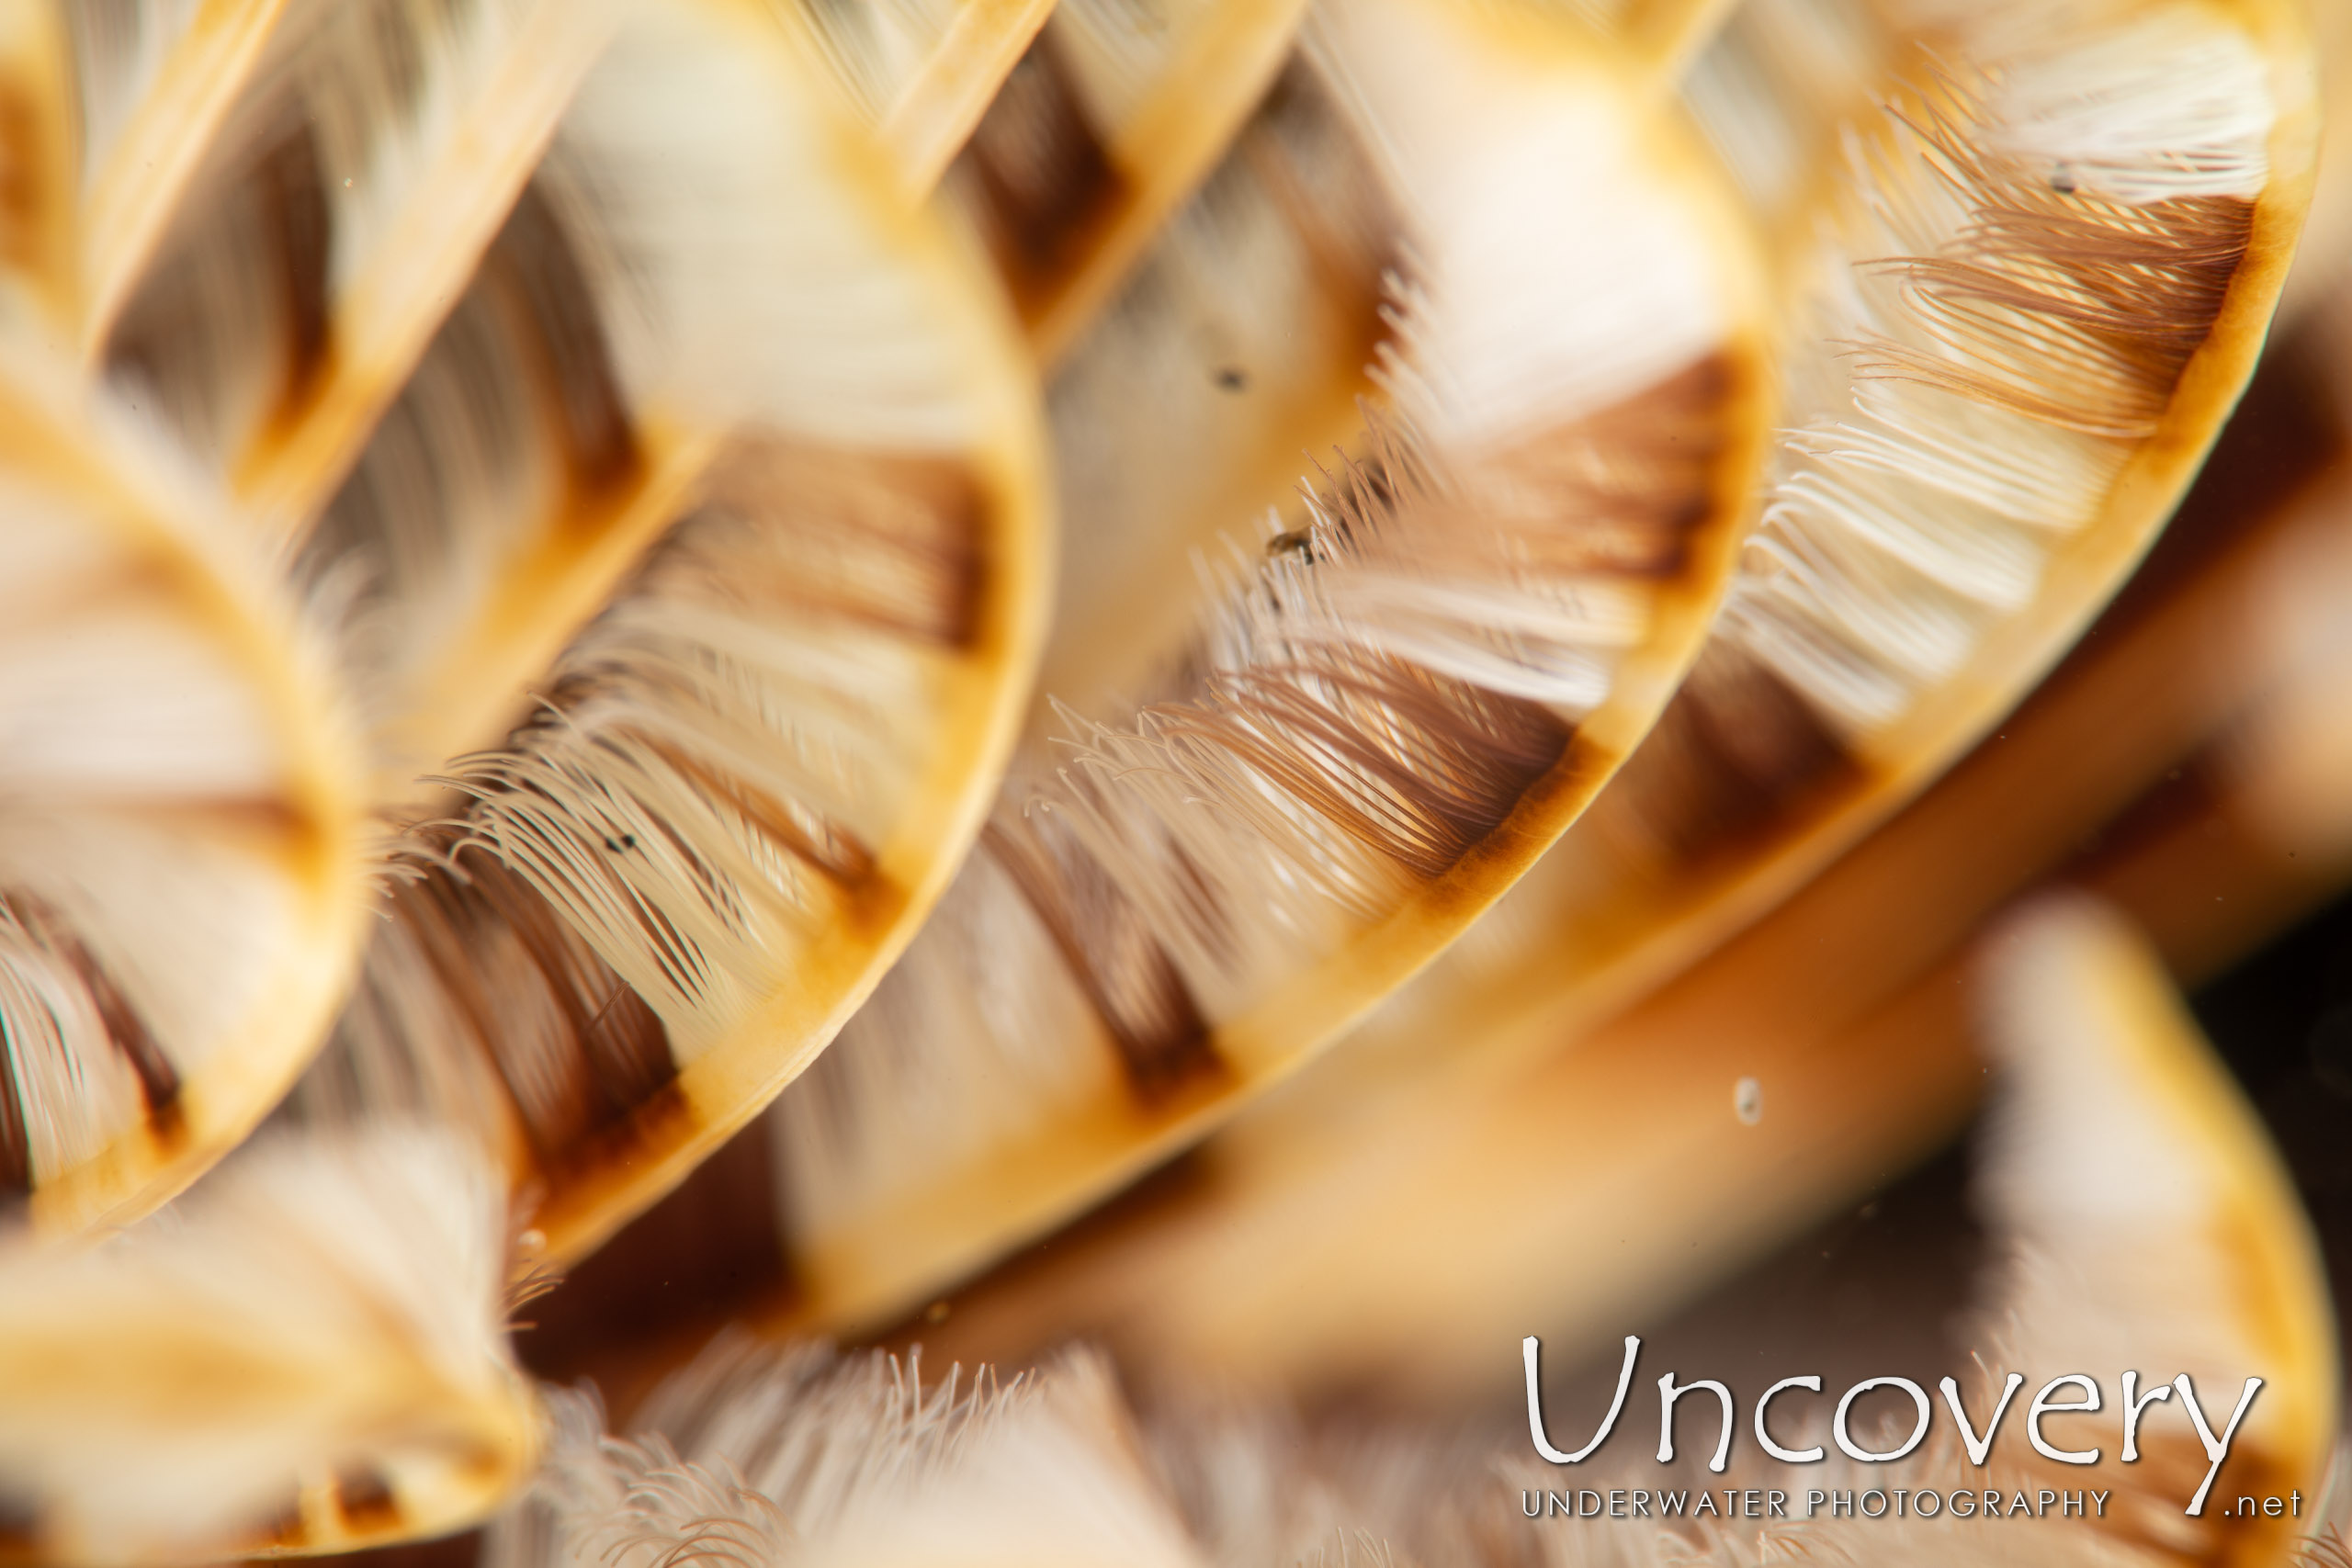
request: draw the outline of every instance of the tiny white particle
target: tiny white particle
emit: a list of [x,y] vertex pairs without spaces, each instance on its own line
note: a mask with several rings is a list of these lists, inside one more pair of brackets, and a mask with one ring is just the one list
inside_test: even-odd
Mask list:
[[1738,1120],[1745,1125],[1754,1125],[1760,1122],[1763,1098],[1760,1082],[1753,1077],[1743,1077],[1736,1081],[1734,1090],[1734,1109]]

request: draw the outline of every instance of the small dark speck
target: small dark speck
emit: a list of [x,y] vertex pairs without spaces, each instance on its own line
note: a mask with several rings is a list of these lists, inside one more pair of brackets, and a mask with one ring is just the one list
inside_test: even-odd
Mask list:
[[2061,194],[2074,194],[2078,188],[2070,165],[2061,163],[2054,167],[2050,183],[2052,189]]
[[1267,540],[1266,554],[1270,558],[1285,553],[1296,554],[1313,559],[1312,539],[1310,532],[1305,528],[1277,534]]
[[606,837],[604,841],[608,851],[615,853],[636,848],[636,840],[633,835],[625,834],[617,838]]
[[943,1300],[933,1302],[927,1306],[923,1314],[925,1322],[932,1325],[936,1325],[945,1322],[951,1314],[950,1303]]
[[1216,370],[1215,378],[1216,385],[1221,389],[1231,392],[1244,391],[1249,384],[1246,372],[1238,367],[1227,366]]

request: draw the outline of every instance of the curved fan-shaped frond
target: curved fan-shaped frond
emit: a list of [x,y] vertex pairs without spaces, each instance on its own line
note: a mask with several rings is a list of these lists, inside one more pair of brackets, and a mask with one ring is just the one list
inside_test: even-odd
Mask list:
[[374,804],[409,831],[395,849],[385,919],[334,1057],[301,1100],[312,1111],[422,1108],[479,1125],[544,1199],[557,1251],[575,1249],[677,1177],[820,1050],[905,941],[967,844],[1006,751],[1043,624],[1042,441],[1032,376],[978,255],[916,197],[817,66],[822,45],[792,13],[726,0],[390,0],[26,5],[0,43],[39,137],[11,138],[10,156],[58,153],[55,181],[28,181],[37,224],[9,250],[63,268],[22,271],[18,326],[82,346],[104,383],[169,426],[331,622],[375,751]]
[[28,1200],[41,1227],[66,1230],[129,1219],[167,1199],[250,1131],[311,1056],[348,981],[363,919],[364,845],[355,737],[330,688],[326,651],[304,634],[206,488],[154,440],[36,355],[0,347],[0,1207]]
[[[445,791],[395,845],[384,919],[334,1048],[297,1100],[305,1115],[416,1108],[480,1128],[543,1204],[537,1222],[555,1258],[572,1257],[668,1186],[807,1064],[875,982],[946,880],[1006,751],[1042,625],[1040,437],[1024,369],[972,254],[904,197],[885,153],[826,90],[789,31],[759,8],[718,4],[630,6],[551,129],[546,151],[473,277],[303,547],[299,569],[318,593],[348,602],[348,659],[375,699],[389,773],[438,764]],[[440,761],[469,736],[502,743]]]
[[[307,1140],[265,1134],[175,1208],[82,1251],[0,1241],[0,1483],[12,1503],[6,1544],[36,1549],[45,1561],[93,1563],[207,1562],[240,1554],[348,1549],[460,1528],[481,1517],[533,1471],[541,1440],[537,1401],[506,1351],[503,1315],[506,1246],[500,1176],[461,1134],[387,1122]],[[7,1533],[29,1526],[31,1541],[7,1541]]]
[[[844,130],[780,28],[751,9],[477,0],[456,6],[370,0],[352,7],[294,9],[279,23],[118,313],[100,325],[111,376],[164,412],[268,528],[300,550],[304,580],[358,606],[351,634],[376,717],[387,793],[511,727],[557,654],[688,505],[727,439],[790,437],[887,451],[952,450],[983,467],[1021,468],[1002,453],[1018,389],[982,299],[954,298],[936,237],[922,240],[883,158]],[[805,204],[805,230],[758,215]],[[721,72],[731,29],[752,41]]]
[[[2163,1368],[2187,1380],[2188,1390],[2148,1410],[2121,1502],[2126,1533],[2186,1559],[2247,1563],[2278,1561],[2307,1527],[2287,1518],[2233,1514],[2232,1494],[2320,1486],[2336,1440],[2337,1342],[2323,1266],[2292,1182],[2257,1119],[2139,936],[2101,906],[2077,899],[2043,902],[2012,918],[1987,939],[1984,1035],[2007,1079],[1981,1185],[1984,1207],[2009,1247],[1996,1301],[2012,1359],[2057,1366],[2146,1364],[2152,1390]],[[2263,1382],[2222,1463],[2198,1437],[2187,1403],[2201,1398],[2211,1432],[2220,1434],[2252,1376]]]
[[1949,765],[2054,661],[2148,546],[2252,369],[2310,194],[2311,103],[2291,27],[2266,10],[2150,6],[2088,21],[1978,6],[1938,39],[1887,109],[1856,130],[1804,292],[1803,351],[1789,355],[1789,423],[1757,528],[1710,646],[1648,745],[1520,901],[1518,919],[1555,986],[1600,1009],[1682,964],[1775,902]]
[[[1313,47],[1054,391],[1074,542],[1048,685],[1012,788],[927,931],[773,1124],[799,1310],[831,1323],[881,1313],[1071,1212],[1284,1074],[1463,928],[1576,813],[1656,712],[1705,615],[1762,420],[1738,229],[1654,106],[1573,34],[1529,16],[1372,5],[1323,17]],[[1285,447],[1346,437],[1350,446],[1305,494],[1283,494]],[[1414,276],[1384,334],[1380,276],[1409,256]],[[1349,414],[1372,344],[1383,407]],[[1189,601],[1166,590],[1207,551]]]

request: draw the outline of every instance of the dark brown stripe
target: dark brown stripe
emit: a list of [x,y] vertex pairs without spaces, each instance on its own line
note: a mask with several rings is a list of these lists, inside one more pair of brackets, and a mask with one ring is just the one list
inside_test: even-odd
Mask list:
[[[1565,427],[1547,431],[1493,456],[1464,482],[1484,529],[1509,533],[1514,558],[1546,575],[1563,577],[1598,572],[1651,580],[1674,578],[1689,569],[1694,535],[1717,514],[1717,479],[1733,424],[1733,407],[1744,390],[1727,355],[1707,355],[1629,398]],[[1476,539],[1476,532],[1460,527],[1455,536]]]
[[560,415],[574,487],[589,496],[608,493],[635,480],[642,463],[610,353],[594,290],[553,202],[536,181],[525,188],[486,259],[485,275],[518,300],[535,326],[546,387]]
[[1656,728],[1609,787],[1605,819],[1631,829],[1651,852],[1681,869],[1715,864],[1753,852],[1793,822],[1822,793],[1859,783],[1860,768],[1812,707],[1777,674],[1739,649],[1717,640],[1710,643]]
[[179,1132],[181,1116],[178,1100],[182,1086],[175,1069],[142,1018],[82,944],[74,942],[60,950],[75,967],[112,1041],[137,1076],[153,1130],[167,1137]]
[[307,403],[321,378],[329,355],[332,315],[329,289],[332,222],[315,134],[307,121],[297,124],[259,160],[253,175],[268,243],[279,268],[280,302],[288,339],[278,418],[282,423]]
[[90,951],[62,920],[39,901],[19,892],[6,896],[6,902],[28,937],[67,968],[86,995],[118,1052],[123,1056],[139,1082],[152,1129],[164,1135],[176,1134],[180,1125],[178,1100],[182,1086],[175,1068],[146,1021]]
[[[501,1075],[539,1161],[560,1170],[594,1138],[660,1096],[675,1077],[675,1066],[660,1017],[582,940],[541,895],[486,852],[461,852],[462,876],[437,866],[394,891],[390,914],[408,927],[430,960],[436,982]],[[517,1014],[535,1010],[541,1029],[514,1029]]]
[[[624,731],[617,739],[658,759],[708,796],[724,801],[775,846],[807,865],[845,891],[859,889],[873,878],[876,864],[872,850],[853,833],[786,797],[757,787],[735,773],[721,772],[675,745],[651,736]],[[606,848],[622,852],[635,846],[609,841]]]
[[383,1475],[371,1468],[356,1468],[339,1472],[334,1479],[334,1506],[344,1529],[358,1535],[387,1533],[396,1529],[403,1517],[397,1499]]
[[[676,1067],[661,1021],[649,1005],[594,953],[559,912],[532,886],[486,852],[464,856],[473,896],[487,919],[495,919],[512,933],[557,1006],[576,1066],[577,1119],[557,1143],[555,1126],[537,1129],[551,1156],[560,1156],[656,1097],[675,1077]],[[491,1041],[503,1072],[508,1066],[512,1044],[497,1034]]]
[[2145,353],[2151,378],[2169,385],[2211,331],[2252,236],[2253,205],[2244,199],[2220,197],[2177,198],[2123,209],[2100,202],[2061,199],[2040,188],[2010,184],[1980,207],[1954,254],[1902,264],[1909,275],[1929,292],[1948,299],[1971,300],[2066,323],[2124,352]]
[[2149,556],[2101,617],[2085,644],[2117,634],[2164,604],[2229,547],[2344,460],[2351,449],[2352,413],[2335,389],[2335,368],[2312,335],[2292,335],[2274,340],[2256,368],[2251,383],[2183,502]]
[[[302,418],[329,376],[334,349],[329,280],[334,230],[318,142],[309,122],[293,111],[266,128],[249,164],[209,171],[198,197],[175,216],[173,229],[116,321],[106,355],[109,374],[142,387],[141,394],[185,436],[209,438],[226,385],[222,377],[254,348],[225,336],[236,323],[219,315],[211,295],[233,276],[253,291],[254,303],[274,313],[280,333],[274,396],[256,437],[262,446],[283,439]],[[234,462],[239,453],[215,454]]]
[[536,1376],[562,1383],[602,1374],[649,1348],[716,1327],[738,1313],[771,1303],[791,1285],[768,1117],[756,1117],[662,1200],[627,1224],[526,1312],[531,1323],[514,1340],[519,1358]]
[[987,109],[962,157],[983,196],[983,224],[1023,318],[1033,320],[1084,263],[1093,245],[1133,194],[1129,183],[1111,161],[1102,140],[1085,115],[1072,73],[1060,55],[1056,25],[1049,20],[1012,72]]
[[[1086,850],[1048,818],[1024,818],[1001,811],[984,830],[983,848],[1003,867],[1045,927],[1069,969],[1114,1039],[1130,1088],[1148,1104],[1220,1066],[1210,1039],[1210,1026],[1176,965],[1153,934],[1146,918]],[[1205,893],[1205,885],[1195,876],[1193,886]]]
[[308,1527],[304,1519],[299,1494],[287,1501],[284,1506],[257,1529],[251,1539],[254,1549],[276,1554],[276,1549],[300,1549],[309,1540]]
[[1542,705],[1474,687],[1387,655],[1355,648],[1281,666],[1219,673],[1195,701],[1150,706],[1143,720],[1170,740],[1210,746],[1228,753],[1295,800],[1424,881],[1440,876],[1507,818],[1523,795],[1565,756],[1572,728]]
[[532,329],[478,283],[462,295],[435,335],[418,372],[383,414],[359,459],[304,541],[300,569],[306,586],[345,582],[356,561],[368,564],[369,592],[397,599],[406,585],[402,563],[418,559],[429,574],[433,561],[447,553],[465,490],[478,478],[448,450],[443,431],[459,429],[497,464],[510,464],[529,438],[526,400],[515,397],[509,367],[519,353],[514,337]]
[[15,1201],[28,1198],[33,1189],[28,1137],[17,1086],[16,1049],[11,1032],[0,1026],[0,1216],[5,1216]]
[[1745,386],[1730,356],[1709,353],[1599,412],[1541,430],[1482,455],[1475,468],[1435,478],[1412,437],[1377,412],[1369,414],[1368,453],[1325,478],[1329,533],[1367,561],[1414,572],[1452,571],[1505,581],[1532,575],[1563,581],[1600,573],[1647,581],[1672,579],[1690,570],[1694,536],[1721,513],[1722,468]]
[[37,1503],[27,1497],[0,1491],[0,1565],[14,1568],[18,1564],[32,1565],[46,1562],[50,1555],[42,1550],[41,1518]]
[[2218,818],[2226,821],[2234,755],[2227,740],[2199,747],[2148,783],[2144,790],[2075,843],[2064,880],[2091,886],[2103,874],[2124,872],[2159,853],[2165,841],[2194,827],[2211,832],[2210,825]]
[[[1947,114],[1917,106],[1903,116],[1973,209],[1966,231],[1939,255],[1886,258],[1875,265],[1900,274],[1910,286],[1913,311],[1943,346],[1933,351],[1878,337],[1863,344],[1855,363],[1862,374],[1917,381],[2064,428],[2126,439],[2153,434],[2185,366],[2211,333],[2252,236],[2253,205],[2235,197],[2183,197],[2132,208],[2078,192],[2072,183],[1986,153],[1972,142],[1977,128]],[[2040,326],[2030,342],[2018,335],[2020,317]]]
[[723,541],[727,521],[754,532],[753,547],[741,552],[757,565],[731,570],[723,581],[741,598],[779,610],[837,616],[947,648],[969,648],[980,635],[989,592],[985,541],[989,500],[967,464],[959,459],[909,454],[859,454],[765,438],[731,442],[707,477],[704,513],[677,531],[677,550],[707,554]]
[[[58,962],[85,994],[114,1046],[132,1070],[141,1089],[150,1134],[165,1146],[175,1145],[185,1133],[179,1075],[142,1016],[73,931],[35,899],[18,892],[0,899],[29,942]],[[0,1041],[0,1198],[28,1195],[33,1187],[28,1133],[17,1085],[14,1039]]]

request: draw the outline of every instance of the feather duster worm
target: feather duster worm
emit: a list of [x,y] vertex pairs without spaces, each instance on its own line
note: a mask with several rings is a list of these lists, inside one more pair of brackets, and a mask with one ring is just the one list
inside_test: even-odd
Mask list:
[[[2300,32],[2260,6],[2225,13],[2162,4],[2052,12],[2044,7],[1898,10],[1925,71],[1898,70],[1889,110],[1842,132],[1848,167],[1816,213],[1821,238],[1800,267],[1801,331],[1812,347],[1787,355],[1789,423],[1741,569],[1707,649],[1651,739],[1506,917],[1526,946],[1494,968],[1520,966],[1591,1013],[1619,1004],[1779,900],[1947,766],[2041,676],[2120,583],[2170,512],[2253,368],[2311,193],[2313,115]],[[1748,141],[1751,116],[1724,118],[1725,141]],[[1453,982],[1490,993],[1495,971]]]
[[[1038,429],[1005,331],[960,248],[895,196],[884,164],[840,118],[768,19],[723,6],[634,10],[560,121],[548,160],[509,222],[511,274],[492,260],[443,330],[447,384],[413,387],[413,418],[390,421],[325,524],[352,542],[400,537],[419,481],[443,477],[490,514],[513,492],[561,495],[582,480],[543,467],[551,448],[628,497],[623,526],[593,540],[577,573],[512,583],[527,624],[561,599],[595,613],[551,658],[534,713],[496,750],[459,759],[449,771],[463,808],[407,832],[392,863],[401,880],[334,1048],[302,1097],[307,1112],[407,1104],[479,1127],[544,1194],[537,1224],[554,1258],[575,1255],[678,1178],[810,1060],[911,933],[966,843],[1006,749],[1042,626]],[[542,427],[500,451],[496,372],[506,364],[561,392]],[[487,529],[469,529],[424,576],[471,583]],[[578,365],[501,351],[532,334]],[[443,670],[466,650],[435,640]]]
[[[2156,6],[2098,26],[1979,11],[1973,53],[1954,54],[1860,147],[1845,186],[1821,187],[1824,254],[1815,258],[1804,331],[1783,357],[1799,427],[1784,437],[1738,577],[1706,650],[1658,727],[1590,811],[1470,936],[1356,1035],[1288,1109],[1272,1109],[1248,1134],[1260,1152],[1317,1145],[1333,1129],[1410,1106],[1442,1080],[1505,1084],[1786,897],[1946,767],[2065,647],[2144,547],[2250,369],[2308,191],[2309,127],[2288,62],[2264,66],[2265,34],[2226,28],[2196,44],[2215,14]],[[1378,1165],[1376,1156],[1338,1150],[1331,1173],[1276,1153],[1298,1193],[1338,1190],[1338,1169]],[[2257,197],[2177,195],[2174,181],[2249,182]],[[2114,122],[2085,128],[2050,107],[2076,91]],[[1603,1035],[1610,1050],[1639,1051],[1638,1031]],[[1279,1261],[1253,1280],[1295,1277]],[[2066,190],[2048,172],[2069,158]]]
[[[1373,5],[1319,20],[1316,70],[1272,105],[1141,279],[1102,353],[1083,352],[1055,400],[1068,447],[1074,613],[1047,660],[1061,684],[976,855],[910,953],[769,1127],[799,1310],[833,1323],[893,1311],[912,1293],[1066,1215],[1295,1064],[1460,930],[1570,819],[1650,720],[1705,616],[1760,420],[1734,229],[1666,128],[1557,28],[1510,11],[1468,21],[1418,6]],[[1186,628],[1154,597],[1188,545],[1246,520],[1248,469],[1279,473],[1273,443],[1237,442],[1232,468],[1159,458],[1131,473],[1112,437],[1307,432],[1344,410],[1380,265],[1410,245],[1419,260],[1382,372],[1391,405],[1269,541],[1226,543]],[[1264,296],[1219,309],[1220,260],[1247,266]],[[1125,629],[1089,607],[1099,592],[1138,613]],[[1135,412],[1109,421],[1101,394]]]
[[[1480,1036],[1532,1049],[1636,993],[1785,894],[1937,773],[2054,658],[2144,547],[2249,370],[2309,189],[2310,119],[2288,38],[2209,12],[2153,8],[2091,18],[1988,12],[1857,141],[1843,179],[1819,186],[1819,228],[1784,376],[1805,420],[1777,454],[1761,520],[1708,652],[1639,761],[1459,954],[1421,982],[1353,1057],[1433,1055],[1464,1020],[1496,1020]],[[1062,1003],[1035,984],[1005,987],[1015,926],[957,897],[820,1075],[781,1107],[775,1133],[801,1303],[787,1320],[831,1322],[911,1302],[1051,1213],[1035,1198],[1103,1159],[1073,1114],[1045,1112],[1024,1153],[985,1131],[995,1116],[1044,1101],[1069,1072],[1038,1047],[1062,1031],[1052,1007],[1167,1022],[1173,989],[1128,945],[1135,927],[1104,904],[1026,938],[1039,947],[1091,943],[1093,989]],[[965,1093],[908,1049],[861,1038],[898,1009],[893,1038],[950,1039],[960,1013],[1014,1040],[983,1090]],[[1062,629],[1082,658],[1048,653],[1049,690],[1115,659],[1115,629],[1151,614],[1145,599],[1088,586]],[[866,1136],[871,1185],[906,1194],[888,1206],[840,1195],[860,1105],[933,1130],[920,1137]],[[928,1184],[919,1173],[976,1142],[1006,1175]],[[2073,366],[2069,411],[2027,396],[2026,367],[2038,358]],[[1387,606],[1363,612],[1392,644],[1441,662],[1450,656]],[[1103,748],[1120,782],[1186,778],[1144,750]],[[963,879],[1037,877],[1036,861],[985,852]],[[2113,119],[2085,126],[2056,113],[2071,82]],[[917,978],[960,942],[954,986]],[[990,1026],[1014,990],[1034,1021]],[[1107,546],[1074,544],[1074,581]],[[1180,932],[1190,884],[1165,893]],[[1247,956],[1272,950],[1272,932],[1234,943]],[[1542,1029],[1506,1027],[1514,1008],[1544,1018]],[[2058,190],[2049,169],[2083,164]]]
[[356,737],[331,691],[328,651],[301,629],[215,498],[122,410],[82,394],[66,368],[20,346],[0,344],[0,1214],[62,1231],[128,1219],[163,1201],[248,1133],[308,1059],[347,983],[361,935],[365,843]]
[[[66,258],[28,328],[73,337],[120,393],[158,413],[220,477],[342,637],[343,668],[368,718],[380,809],[408,825],[390,849],[384,921],[330,1062],[300,1096],[311,1114],[404,1108],[479,1129],[537,1202],[553,1255],[571,1255],[672,1182],[820,1050],[909,936],[967,844],[1006,751],[1043,625],[1042,443],[1032,378],[978,254],[918,205],[815,68],[813,40],[755,4],[364,0],[356,5],[17,6],[72,89],[28,148],[63,147],[64,200],[39,208],[28,251]],[[123,171],[168,129],[173,156],[145,179]],[[110,219],[106,192],[135,186],[144,217]]]
[[[2334,1438],[2332,1327],[2310,1235],[2274,1154],[2151,962],[2112,919],[2076,904],[2024,915],[1994,938],[1987,1026],[2006,1076],[1980,1193],[2004,1249],[1977,1332],[1980,1365],[1942,1392],[1973,1418],[1965,1441],[1951,1428],[1897,1462],[1775,1466],[1741,1435],[1739,1463],[1720,1475],[1546,1467],[1518,1445],[1487,1450],[1429,1428],[1302,1424],[1248,1405],[1138,1417],[1123,1406],[1102,1362],[1075,1356],[1006,1387],[923,1389],[912,1367],[722,1343],[652,1396],[628,1438],[599,1438],[592,1404],[570,1400],[535,1501],[492,1532],[492,1568],[660,1562],[699,1550],[747,1562],[1646,1562],[1887,1560],[2113,1563],[2285,1563],[2301,1526],[2285,1517],[2199,1504],[2235,1493],[2313,1495]],[[2159,1368],[2212,1402],[2254,1376],[2282,1393],[2198,1427],[2185,1393],[2135,1408],[2128,1460],[2100,1432],[2101,1461],[2086,1469],[2041,1457],[2056,1442],[2087,1447],[2084,1417],[2002,1421],[1988,1415],[2013,1369]],[[1565,1482],[1614,1486],[1642,1479],[1708,1499],[1675,1518],[1550,1517],[1542,1499]],[[1881,1517],[1801,1504],[1751,1525],[1713,1499],[1717,1479],[1779,1498],[1875,1491]],[[2101,1517],[2033,1504],[2010,1519],[2013,1497],[2101,1490]],[[1897,1487],[1938,1500],[1893,1517],[1887,1497]],[[1979,1518],[1978,1485],[1999,1497],[2000,1529]],[[1971,1490],[1967,1514],[1941,1506],[1959,1488]]]
[[[2090,886],[2127,908],[2189,984],[2201,984],[2352,879],[2352,799],[2341,787],[2346,684],[2342,605],[2352,601],[2352,479],[2336,434],[2333,469],[2220,539],[2199,539],[2217,505],[2244,504],[2243,483],[2276,478],[2276,432],[2255,448],[2258,477],[2233,453],[2135,590],[2049,682],[1935,788],[1757,925],[1603,1026],[1579,1031],[1503,991],[1490,1010],[1464,1002],[1449,1014],[1397,1010],[1360,1043],[1396,1043],[1364,1060],[1336,1051],[1086,1227],[1086,1241],[1026,1254],[956,1297],[946,1324],[919,1329],[936,1350],[1016,1360],[1066,1333],[1097,1335],[1121,1353],[1314,1387],[1366,1383],[1417,1401],[1449,1396],[1497,1371],[1490,1348],[1535,1317],[1577,1344],[1724,1276],[1951,1134],[1982,1085],[1963,1009],[1962,946],[1989,912],[2039,881]],[[2257,415],[2304,387],[2268,381]]]

